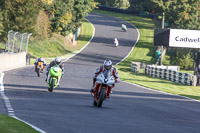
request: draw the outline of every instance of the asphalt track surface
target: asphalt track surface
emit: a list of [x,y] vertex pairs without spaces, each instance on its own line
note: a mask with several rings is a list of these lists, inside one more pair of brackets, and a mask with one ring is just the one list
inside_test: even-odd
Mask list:
[[[118,19],[98,14],[91,14],[87,17],[94,25],[96,30],[94,38],[88,46],[80,53],[64,63],[65,67],[65,74],[61,82],[61,86],[55,89],[53,93],[47,92],[47,85],[44,81],[45,75],[39,78],[37,77],[33,67],[28,67],[5,72],[4,81],[5,94],[9,99],[17,117],[49,133],[132,133],[200,133],[200,103],[195,101],[146,89],[130,84],[123,82],[118,83],[114,89],[112,94],[109,100],[104,101],[102,108],[92,106],[93,100],[89,92],[92,84],[92,75],[98,66],[102,64],[104,59],[110,58],[114,64],[123,59],[129,52],[137,39],[138,34],[135,28],[129,24]],[[128,32],[122,32],[120,27],[123,22],[128,26]],[[117,37],[119,41],[119,47],[114,47],[113,45],[114,37]],[[6,107],[3,108],[0,112],[5,113]]]

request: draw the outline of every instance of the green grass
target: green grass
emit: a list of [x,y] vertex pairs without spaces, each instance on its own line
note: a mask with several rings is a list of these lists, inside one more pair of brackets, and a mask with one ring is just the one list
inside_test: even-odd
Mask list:
[[63,36],[56,35],[54,34],[50,39],[46,39],[41,41],[30,41],[28,49],[28,53],[35,57],[53,58],[59,56],[59,57],[65,55],[73,53],[80,50],[90,39],[92,36],[93,32],[93,28],[91,24],[86,20],[83,20],[81,28],[80,35],[77,39],[77,44],[76,46],[72,45],[69,45],[65,43],[65,40]]
[[197,87],[189,86],[162,79],[150,77],[142,73],[137,74],[130,71],[130,65],[131,61],[143,62],[150,63],[155,63],[156,59],[154,58],[155,54],[155,49],[157,48],[153,46],[153,29],[160,25],[154,20],[137,16],[128,15],[124,14],[109,12],[105,11],[95,10],[94,12],[112,16],[120,18],[128,21],[137,27],[140,33],[140,38],[134,49],[128,58],[124,61],[115,67],[118,69],[118,70],[121,80],[140,85],[146,87],[174,94],[176,94],[189,97],[200,100],[200,86]]
[[0,132],[3,133],[40,133],[28,125],[24,123],[13,118],[3,114],[0,114]]
[[2,42],[0,42],[0,49],[5,49],[5,44]]

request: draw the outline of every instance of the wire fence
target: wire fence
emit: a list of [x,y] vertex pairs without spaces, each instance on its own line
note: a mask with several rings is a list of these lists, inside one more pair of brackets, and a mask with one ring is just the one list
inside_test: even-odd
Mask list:
[[6,48],[5,51],[8,52],[14,53],[25,52],[27,53],[29,39],[32,34],[33,33],[21,33],[14,31],[13,32],[12,30],[8,32],[8,39],[6,44]]

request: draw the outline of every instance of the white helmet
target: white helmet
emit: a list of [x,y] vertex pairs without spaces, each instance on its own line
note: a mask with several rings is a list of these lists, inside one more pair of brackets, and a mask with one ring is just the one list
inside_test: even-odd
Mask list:
[[55,60],[55,64],[59,65],[61,63],[61,59],[58,57],[56,57]]
[[104,61],[104,66],[106,69],[110,69],[112,65],[112,64],[111,60],[107,59]]

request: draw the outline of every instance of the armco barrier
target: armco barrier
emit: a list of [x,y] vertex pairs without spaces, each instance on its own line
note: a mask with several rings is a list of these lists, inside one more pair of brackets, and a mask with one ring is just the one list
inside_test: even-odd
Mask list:
[[7,70],[21,67],[26,66],[26,52],[22,52],[18,53],[0,53],[0,71],[5,71]]
[[170,80],[174,82],[186,84],[187,85],[196,86],[197,82],[197,78],[196,75],[193,75],[188,73],[184,73],[168,69],[158,68],[157,67],[148,65],[145,70],[145,74],[150,75],[148,76],[156,77],[164,79]]
[[140,68],[140,64],[142,63],[139,62],[131,62],[131,68],[130,66],[131,71],[138,73]]
[[143,73],[145,73],[145,69],[147,65],[147,63],[135,62],[131,62],[131,68],[130,66],[131,71],[138,73],[141,67],[143,69]]

